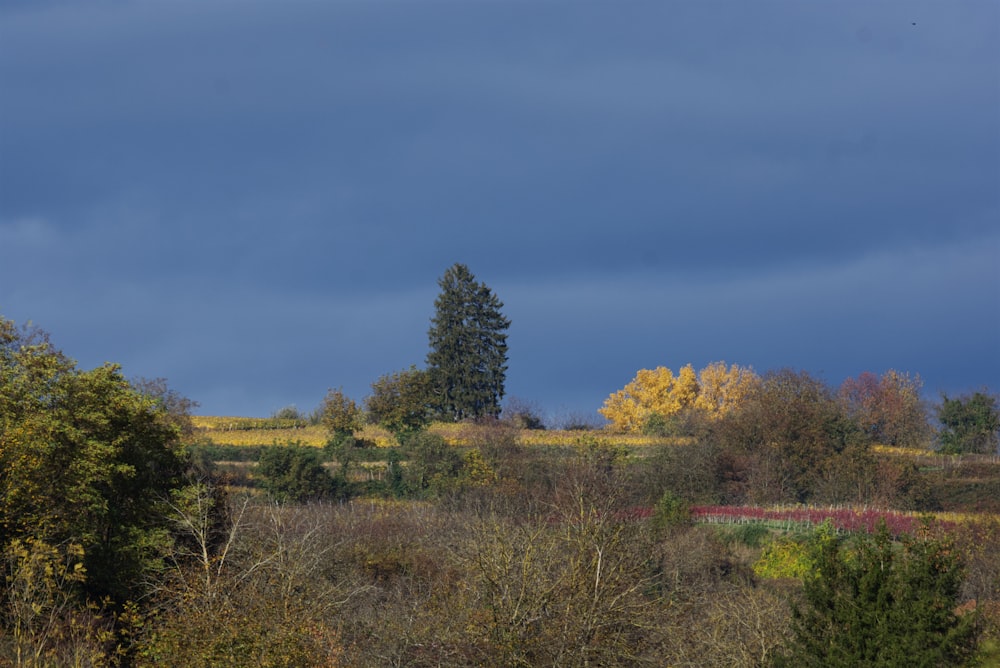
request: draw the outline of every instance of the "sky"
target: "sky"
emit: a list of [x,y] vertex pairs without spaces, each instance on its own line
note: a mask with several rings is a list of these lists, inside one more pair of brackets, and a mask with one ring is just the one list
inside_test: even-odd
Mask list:
[[920,376],[929,399],[1000,387],[1000,4],[992,0],[842,0],[838,2],[695,0],[127,0],[84,2],[0,0],[0,316],[40,327],[83,368],[118,362],[128,377],[165,378],[173,389],[199,403],[198,414],[266,416],[288,405],[310,412],[333,387],[361,402],[378,376],[424,364],[438,278],[456,261],[464,264],[499,297],[510,320],[507,395],[536,408],[551,424],[588,417],[642,368],[702,366],[719,361],[766,370],[801,369],[837,387],[847,377],[893,369]]

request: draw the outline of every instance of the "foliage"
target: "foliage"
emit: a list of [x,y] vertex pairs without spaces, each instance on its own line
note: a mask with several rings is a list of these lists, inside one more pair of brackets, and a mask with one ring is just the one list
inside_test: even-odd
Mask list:
[[610,395],[598,412],[610,421],[617,431],[663,435],[671,431],[676,419],[692,412],[712,419],[725,415],[744,404],[760,382],[752,370],[734,365],[727,369],[724,362],[715,362],[696,373],[690,364],[680,368],[676,377],[669,368],[641,369],[625,387]]
[[748,524],[741,524],[730,527],[722,532],[721,536],[724,541],[741,544],[751,548],[761,548],[763,544],[769,540],[771,536],[771,531],[766,525],[757,523],[750,523]]
[[163,419],[176,427],[185,443],[189,443],[194,437],[195,429],[192,418],[192,412],[198,407],[198,403],[182,395],[177,391],[170,388],[165,378],[146,379],[140,377],[130,381],[131,386],[139,393],[154,400],[160,409],[162,409]]
[[283,417],[276,415],[268,418],[252,417],[220,416],[193,416],[191,419],[195,429],[205,432],[221,433],[251,431],[275,431],[307,428],[312,422],[301,418]]
[[288,405],[277,410],[272,414],[271,418],[275,420],[287,420],[295,422],[301,422],[308,421],[308,418],[302,414],[297,407],[293,405]]
[[323,465],[321,450],[293,442],[286,445],[278,445],[265,449],[261,455],[255,471],[261,476],[264,488],[271,497],[279,501],[305,501],[332,497],[341,492],[341,485],[334,479]]
[[938,418],[942,427],[938,435],[941,452],[948,454],[971,453],[996,454],[1000,432],[1000,410],[996,396],[983,392],[976,392],[972,395],[950,399],[944,394],[938,410]]
[[747,399],[745,404],[722,418],[715,435],[720,445],[731,454],[744,456],[746,496],[756,503],[772,503],[784,501],[807,502],[822,490],[827,501],[851,501],[870,492],[858,481],[870,468],[870,460],[859,430],[846,413],[844,406],[824,383],[806,373],[786,369],[767,373],[758,389]]
[[402,470],[406,489],[410,493],[419,496],[436,496],[458,489],[463,482],[462,476],[466,462],[459,451],[446,443],[444,439],[438,435],[425,431],[419,431],[407,435],[402,445],[410,457],[408,465]]
[[120,600],[139,593],[143,579],[158,566],[159,554],[169,543],[162,501],[184,483],[182,475],[187,461],[180,444],[182,429],[175,415],[169,414],[164,400],[136,390],[125,380],[117,366],[107,365],[84,372],[50,344],[47,336],[36,330],[19,330],[9,321],[0,318],[0,544],[7,546],[14,540],[33,538],[51,545],[75,543],[83,548],[87,590],[96,596],[110,595]]
[[372,421],[397,434],[421,429],[429,423],[431,415],[432,392],[429,373],[412,366],[409,369],[382,376],[371,384],[372,394],[365,399],[365,409]]
[[[802,579],[806,577],[813,567],[810,554],[804,541],[791,536],[780,536],[768,542],[762,551],[760,556],[753,566],[753,571],[758,577],[772,579]],[[821,525],[820,531],[825,535],[829,525]],[[752,524],[743,526],[761,526]]]
[[905,447],[926,447],[930,434],[930,428],[927,411],[920,397],[921,383],[919,376],[913,376],[890,369],[880,377],[870,372],[864,372],[856,378],[847,378],[840,388],[839,395],[847,404],[848,413],[858,424],[871,443]]
[[358,405],[339,389],[329,389],[320,406],[321,423],[333,437],[351,435],[361,424],[362,413]]
[[[305,666],[339,666],[343,650],[329,616],[336,600],[350,594],[324,576],[324,559],[330,549],[328,532],[308,506],[289,506],[274,504],[250,504],[244,500],[223,532],[224,544],[206,559],[196,559],[186,567],[180,563],[156,592],[154,611],[139,628],[134,661],[135,666],[258,666],[274,668]],[[197,502],[206,498],[200,493],[177,505],[175,517],[189,532],[195,546],[203,543],[204,519],[212,506]]]
[[654,531],[661,533],[673,527],[687,525],[691,519],[690,509],[688,503],[668,490],[664,492],[654,508],[650,520]]
[[427,364],[435,394],[434,403],[438,413],[443,419],[455,421],[471,418],[499,415],[507,368],[507,330],[511,323],[502,313],[503,304],[484,283],[478,282],[465,264],[455,264],[447,270],[439,281],[441,291],[435,302],[435,312],[429,332],[429,349]]
[[629,432],[640,432],[652,414],[658,415],[662,419],[666,419],[693,405],[697,394],[697,382],[696,375],[691,365],[681,368],[676,378],[670,369],[662,366],[652,370],[642,369],[637,372],[636,377],[623,388],[610,395],[598,412],[613,423],[618,430]]
[[894,545],[886,528],[873,534],[856,536],[852,543],[846,543],[830,531],[821,532],[810,543],[810,558],[814,565],[804,580],[804,605],[793,607],[793,640],[779,665],[837,667],[904,665],[927,666],[956,665],[972,656],[975,638],[974,615],[956,615],[963,565],[951,539],[933,537],[926,529],[915,536],[903,536],[901,549]]
[[721,361],[709,364],[698,372],[698,393],[695,403],[696,407],[715,417],[722,416],[742,406],[760,384],[760,377],[750,368],[733,364],[727,368],[725,363]]
[[77,612],[79,601],[75,594],[79,586],[86,578],[82,547],[75,544],[55,546],[30,537],[26,539],[15,539],[4,549],[2,598],[0,610],[3,626],[9,633],[9,646],[0,656],[0,662],[5,658],[19,666],[41,666],[67,663],[73,659],[87,663],[101,656],[101,648],[93,628],[78,628],[83,619]]
[[221,445],[210,442],[196,444],[190,447],[189,451],[193,459],[207,460],[214,463],[223,462],[255,462],[259,460],[262,451],[270,446],[236,445],[225,444]]

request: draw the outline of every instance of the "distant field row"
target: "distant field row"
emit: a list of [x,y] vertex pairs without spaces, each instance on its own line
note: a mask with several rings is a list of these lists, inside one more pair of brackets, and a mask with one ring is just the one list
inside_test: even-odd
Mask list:
[[[220,445],[260,446],[297,441],[307,445],[322,447],[329,438],[324,427],[306,422],[285,419],[220,416],[196,416],[191,419],[200,435]],[[520,443],[526,446],[569,446],[583,444],[598,439],[626,447],[636,447],[686,444],[690,439],[658,437],[634,434],[616,434],[602,431],[554,430],[521,430],[518,435]],[[431,432],[439,434],[451,445],[466,446],[481,440],[484,427],[461,423],[435,423],[428,428]],[[386,430],[374,425],[367,425],[356,433],[356,437],[373,443],[380,448],[399,445],[394,436]],[[912,456],[933,455],[931,451],[919,449],[877,445],[872,449],[879,454],[898,454]]]
[[[195,416],[193,422],[200,435],[220,445],[235,445],[258,446],[297,441],[303,444],[321,447],[328,441],[328,434],[322,426],[288,420],[218,416]],[[599,431],[555,430],[521,430],[518,435],[520,443],[526,446],[569,446],[583,444],[599,439],[618,445],[636,447],[686,443],[686,439],[668,438],[629,434],[611,434]],[[431,432],[439,434],[451,445],[466,446],[481,440],[484,436],[482,427],[466,424],[436,423],[429,428]],[[357,438],[369,441],[380,447],[390,447],[398,444],[394,436],[386,430],[373,425],[367,425],[355,434]]]

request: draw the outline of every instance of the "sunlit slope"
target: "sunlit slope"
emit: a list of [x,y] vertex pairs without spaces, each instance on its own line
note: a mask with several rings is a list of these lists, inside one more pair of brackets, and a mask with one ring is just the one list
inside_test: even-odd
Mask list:
[[[240,445],[255,446],[287,443],[294,441],[318,447],[325,445],[328,439],[328,433],[323,426],[300,421],[271,418],[253,418],[233,416],[195,416],[193,420],[199,436],[220,445]],[[568,430],[519,430],[516,435],[520,443],[526,446],[566,446],[585,445],[598,440],[629,447],[685,444],[688,439],[668,438],[635,434],[615,434],[598,430],[592,431]],[[488,430],[496,428],[464,423],[433,423],[428,430],[440,435],[451,445],[462,446],[473,445],[489,438]],[[386,430],[373,425],[367,425],[355,433],[355,437],[382,447],[399,445],[394,436]]]

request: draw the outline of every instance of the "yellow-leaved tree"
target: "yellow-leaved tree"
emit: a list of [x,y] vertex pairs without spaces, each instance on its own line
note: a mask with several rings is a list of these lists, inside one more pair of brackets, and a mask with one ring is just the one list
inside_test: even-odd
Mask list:
[[720,361],[708,365],[700,371],[698,376],[699,394],[695,402],[695,407],[704,410],[710,417],[720,417],[743,405],[748,398],[760,385],[760,378],[750,367],[741,367],[734,364],[727,368],[725,362]]
[[718,417],[741,405],[759,383],[759,378],[751,369],[734,365],[727,367],[723,361],[710,364],[697,373],[691,364],[681,367],[676,376],[670,368],[641,369],[625,387],[610,395],[598,412],[610,421],[616,430],[627,432],[641,432],[653,417],[668,420],[687,411],[700,411],[710,417]]
[[637,372],[636,377],[622,389],[612,394],[605,402],[599,413],[612,422],[615,428],[627,432],[640,432],[651,416],[656,415],[666,419],[694,405],[699,393],[697,376],[692,366],[688,364],[680,369],[675,377],[671,369],[662,366],[652,370],[642,369]]

